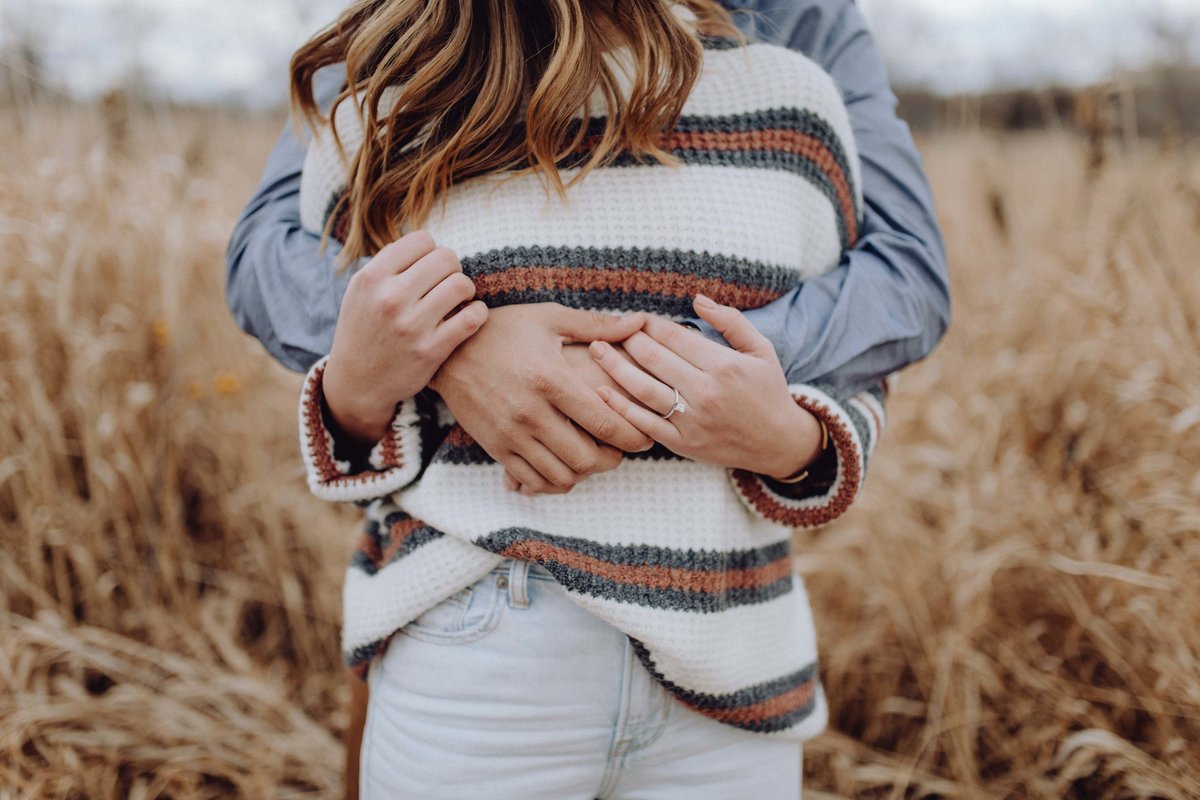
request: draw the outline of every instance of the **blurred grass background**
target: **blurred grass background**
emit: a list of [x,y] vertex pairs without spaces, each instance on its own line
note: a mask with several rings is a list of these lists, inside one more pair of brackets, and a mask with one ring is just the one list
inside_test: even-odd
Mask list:
[[[956,320],[934,357],[901,375],[891,398],[890,422],[860,503],[838,524],[797,538],[797,566],[808,578],[821,636],[823,676],[833,703],[831,732],[806,747],[808,797],[1200,798],[1200,329],[1200,147],[1187,135],[1132,136],[1102,95],[1098,112],[1030,133],[988,129],[977,116],[921,138],[950,251]],[[139,108],[116,95],[96,106],[34,100],[0,114],[0,614],[0,796],[28,798],[338,797],[348,694],[337,648],[341,577],[358,529],[355,515],[311,499],[304,486],[295,433],[298,383],[236,329],[223,302],[223,246],[278,130],[280,120],[216,110]]]

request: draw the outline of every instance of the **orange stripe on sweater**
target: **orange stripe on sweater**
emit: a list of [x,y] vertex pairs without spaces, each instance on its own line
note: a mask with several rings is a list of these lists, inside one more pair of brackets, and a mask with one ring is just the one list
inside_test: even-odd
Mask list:
[[666,589],[713,593],[739,589],[754,589],[780,581],[791,574],[791,560],[785,557],[760,567],[719,571],[705,571],[693,569],[645,565],[625,565],[615,564],[562,547],[534,540],[528,540],[510,545],[501,552],[503,556],[541,562],[553,562],[624,584],[656,589]]

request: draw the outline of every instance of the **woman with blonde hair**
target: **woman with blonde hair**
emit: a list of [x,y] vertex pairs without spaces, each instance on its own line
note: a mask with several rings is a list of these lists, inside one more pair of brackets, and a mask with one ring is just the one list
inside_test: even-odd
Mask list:
[[[815,635],[803,585],[791,568],[789,528],[822,524],[842,513],[855,497],[883,420],[881,385],[851,396],[830,386],[788,381],[773,346],[740,312],[765,305],[838,265],[863,222],[860,169],[841,93],[822,69],[794,51],[741,39],[725,10],[710,0],[365,0],[308,43],[293,59],[293,97],[314,127],[299,198],[303,225],[339,240],[345,259],[370,258],[349,281],[329,356],[310,369],[301,400],[302,443],[310,484],[319,497],[364,504],[370,524],[346,578],[343,640],[347,658],[372,684],[362,764],[363,797],[799,797],[800,742],[822,730],[827,711],[817,675]],[[501,464],[463,429],[442,397],[446,359],[471,350],[478,332],[530,304],[562,319],[564,363],[580,371],[622,422],[585,428],[599,443],[566,464],[550,448]],[[344,64],[345,84],[328,119],[321,116],[311,86],[319,69]],[[694,311],[733,347],[725,347],[677,323]]]

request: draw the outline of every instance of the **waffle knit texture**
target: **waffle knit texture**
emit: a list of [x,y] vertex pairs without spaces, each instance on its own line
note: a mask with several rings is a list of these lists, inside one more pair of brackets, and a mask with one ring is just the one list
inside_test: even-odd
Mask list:
[[[366,506],[368,528],[345,579],[343,645],[347,662],[361,671],[400,628],[443,599],[480,579],[506,556],[544,564],[580,605],[629,635],[645,667],[680,701],[711,718],[750,731],[806,739],[820,732],[828,715],[818,678],[815,628],[803,584],[792,568],[790,528],[820,526],[844,512],[858,492],[884,420],[883,385],[849,398],[818,385],[792,384],[793,399],[825,422],[833,443],[800,484],[783,484],[753,473],[682,459],[661,446],[628,455],[617,469],[588,478],[567,495],[527,497],[504,489],[504,469],[475,443],[430,390],[399,404],[388,434],[366,458],[347,457],[326,424],[321,396],[322,360],[307,375],[300,403],[301,441],[310,487],[318,497]],[[704,37],[704,66],[675,128],[660,139],[681,164],[666,165],[625,154],[570,189],[565,204],[533,175],[477,178],[452,187],[424,227],[439,244],[453,249],[487,305],[546,302],[609,312],[648,311],[676,319],[688,317],[697,292],[742,309],[764,305],[812,276],[833,268],[857,236],[861,204],[858,160],[840,92],[828,76],[808,58],[780,46]],[[329,219],[345,187],[345,166],[327,129],[313,139],[305,165],[301,198],[303,224],[309,231],[344,230],[344,220]],[[350,103],[343,103],[333,121],[346,152],[353,154],[363,139]],[[619,48],[605,56],[627,70],[626,52]],[[564,182],[578,169],[566,163]]]

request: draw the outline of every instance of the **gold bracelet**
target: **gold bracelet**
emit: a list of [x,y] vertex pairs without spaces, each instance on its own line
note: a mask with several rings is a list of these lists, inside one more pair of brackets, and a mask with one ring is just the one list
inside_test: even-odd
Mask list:
[[[809,475],[809,470],[805,467],[796,475],[790,476],[787,478],[780,478],[774,479],[777,483],[788,484],[796,484],[806,479]],[[822,431],[821,446],[817,458],[827,450],[829,443],[829,436],[827,427],[823,420],[817,418]]]
[[787,484],[798,484],[809,476],[809,471],[804,468],[798,475],[791,477],[774,479],[776,483]]

